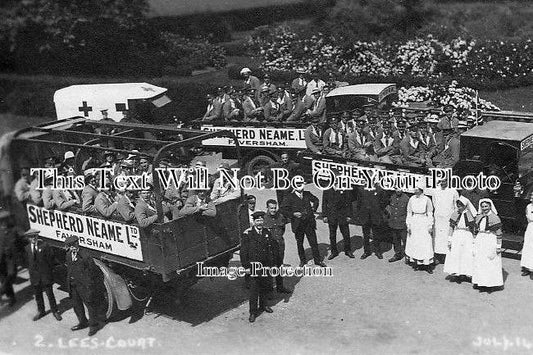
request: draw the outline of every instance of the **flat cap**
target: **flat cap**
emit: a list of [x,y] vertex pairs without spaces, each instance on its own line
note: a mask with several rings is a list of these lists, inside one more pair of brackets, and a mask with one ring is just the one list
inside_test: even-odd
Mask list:
[[76,236],[72,235],[68,237],[67,237],[64,243],[65,243],[65,246],[70,246],[78,242],[79,240],[80,239]]
[[255,220],[260,218],[264,218],[265,214],[265,212],[263,211],[257,211],[252,214],[252,219]]

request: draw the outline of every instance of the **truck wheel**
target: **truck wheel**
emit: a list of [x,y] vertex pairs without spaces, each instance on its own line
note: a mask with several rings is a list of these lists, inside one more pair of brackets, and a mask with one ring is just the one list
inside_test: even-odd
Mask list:
[[247,164],[247,168],[246,170],[248,175],[254,176],[261,171],[264,173],[266,169],[272,165],[275,161],[274,159],[268,156],[264,155],[258,155],[250,160]]
[[106,319],[110,319],[116,309],[114,297],[112,292],[110,282],[106,279],[104,279],[104,283],[106,291],[104,295],[105,302],[106,308]]

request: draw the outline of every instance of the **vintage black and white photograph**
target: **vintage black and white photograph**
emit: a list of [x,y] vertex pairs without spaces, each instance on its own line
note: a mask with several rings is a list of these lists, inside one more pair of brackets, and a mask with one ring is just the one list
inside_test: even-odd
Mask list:
[[533,354],[533,2],[514,0],[1,0],[0,5],[0,355],[33,354]]

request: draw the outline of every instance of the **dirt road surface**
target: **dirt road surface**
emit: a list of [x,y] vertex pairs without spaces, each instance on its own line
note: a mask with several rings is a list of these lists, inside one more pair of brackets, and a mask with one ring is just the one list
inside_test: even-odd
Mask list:
[[[528,277],[520,277],[519,260],[504,259],[505,289],[491,294],[478,292],[468,283],[457,284],[446,280],[440,264],[432,276],[423,271],[414,271],[400,261],[393,264],[386,262],[394,253],[388,249],[382,261],[373,256],[363,261],[358,258],[362,254],[361,229],[351,225],[351,234],[357,259],[349,259],[344,254],[326,263],[333,268],[333,276],[328,278],[290,278],[285,282],[295,293],[284,298],[276,295],[271,302],[275,313],[260,315],[253,325],[248,322],[247,290],[243,286],[243,280],[204,279],[190,289],[179,306],[170,303],[157,306],[153,314],[127,314],[108,324],[93,338],[87,338],[87,330],[72,332],[69,328],[77,323],[65,292],[55,289],[63,311],[63,321],[57,322],[50,314],[35,323],[32,318],[36,311],[26,270],[20,273],[16,287],[19,303],[13,308],[8,308],[5,302],[0,306],[0,353],[11,354],[41,353],[45,354],[142,353],[167,354],[385,354],[474,354],[533,353],[532,313],[533,281]],[[289,227],[286,236],[286,262],[297,266],[298,260],[295,241]],[[319,219],[318,232],[321,253],[325,256],[329,243],[326,225]],[[268,198],[275,197],[272,191],[257,192],[258,208],[262,208]],[[239,265],[237,255],[231,264]]]

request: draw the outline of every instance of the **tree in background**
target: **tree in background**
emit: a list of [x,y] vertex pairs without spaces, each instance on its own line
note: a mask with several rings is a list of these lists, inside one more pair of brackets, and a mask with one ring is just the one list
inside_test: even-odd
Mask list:
[[148,7],[146,0],[25,0],[17,3],[11,9],[3,11],[3,21],[2,42],[10,48],[8,54],[13,69],[26,72],[39,71],[55,72],[59,70],[70,72],[74,71],[85,72],[97,71],[107,75],[106,68],[114,68],[113,63],[126,56],[134,60],[139,60],[142,52],[154,42],[154,34],[146,31],[145,17]]

